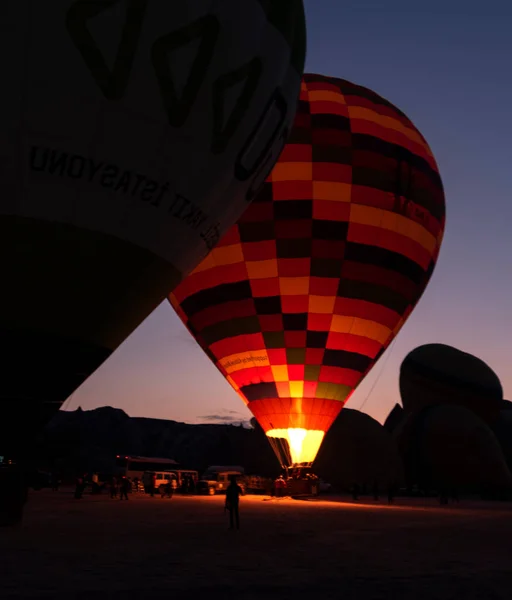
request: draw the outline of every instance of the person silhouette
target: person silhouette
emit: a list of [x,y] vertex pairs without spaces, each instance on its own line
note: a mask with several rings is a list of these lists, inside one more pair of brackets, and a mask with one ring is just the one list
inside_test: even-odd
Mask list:
[[128,496],[128,491],[129,491],[131,487],[131,483],[129,479],[125,476],[123,476],[121,480],[120,489],[120,500],[123,500],[123,498],[127,500],[129,499]]
[[232,475],[230,478],[230,483],[226,490],[226,494],[225,509],[229,510],[230,516],[230,525],[229,529],[233,529],[236,522],[236,529],[239,529],[239,498],[242,493],[242,489],[237,483],[236,476]]

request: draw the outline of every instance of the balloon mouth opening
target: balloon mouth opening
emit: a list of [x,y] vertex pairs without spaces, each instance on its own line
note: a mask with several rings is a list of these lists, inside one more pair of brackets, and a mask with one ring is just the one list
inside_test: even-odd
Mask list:
[[324,438],[325,432],[320,430],[309,430],[302,428],[290,428],[286,429],[272,429],[266,432],[270,442],[283,467],[310,466],[315,459]]

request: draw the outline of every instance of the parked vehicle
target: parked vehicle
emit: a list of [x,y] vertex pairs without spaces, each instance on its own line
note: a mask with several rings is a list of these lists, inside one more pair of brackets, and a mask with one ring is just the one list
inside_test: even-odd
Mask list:
[[150,471],[159,473],[172,471],[178,468],[178,464],[175,460],[167,458],[154,458],[135,456],[125,456],[117,455],[115,463],[115,474],[119,477],[125,476],[132,480],[136,478],[142,479],[144,471]]
[[146,493],[150,493],[152,483],[153,475],[157,475],[154,484],[154,492],[165,493],[169,481],[171,481],[173,491],[177,489],[178,485],[176,474],[172,472],[160,471],[161,472],[153,471],[144,471],[142,478],[142,482]]
[[247,488],[246,479],[244,473],[244,469],[241,467],[210,467],[203,475],[197,485],[197,493],[213,495],[217,493],[225,493],[226,489],[230,483],[232,477],[235,476],[238,484],[242,490],[242,495],[246,494]]

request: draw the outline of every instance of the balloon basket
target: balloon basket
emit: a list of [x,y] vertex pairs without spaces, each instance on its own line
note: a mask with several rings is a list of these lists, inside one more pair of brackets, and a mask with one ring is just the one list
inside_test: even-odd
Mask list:
[[318,482],[310,479],[289,479],[287,482],[287,490],[288,494],[292,497],[314,497],[318,496],[319,490]]

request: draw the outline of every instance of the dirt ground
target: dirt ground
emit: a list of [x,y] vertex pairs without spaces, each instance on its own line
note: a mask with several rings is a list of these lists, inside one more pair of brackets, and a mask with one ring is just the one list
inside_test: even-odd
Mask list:
[[355,504],[338,499],[306,501],[249,496],[241,498],[241,531],[229,531],[222,497],[174,497],[170,499],[132,495],[129,501],[110,500],[107,496],[87,496],[75,501],[70,490],[55,492],[45,490],[31,493],[22,527],[0,529],[0,597],[4,600],[11,598],[94,599],[110,598],[132,600],[154,596],[219,599],[313,599],[317,598],[418,600],[457,599],[511,599],[512,590],[512,505],[464,502],[441,508],[433,502],[406,506],[402,498],[393,507],[382,503]]

